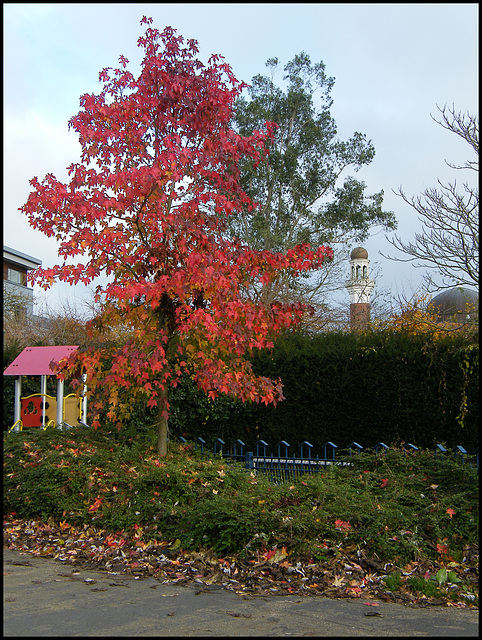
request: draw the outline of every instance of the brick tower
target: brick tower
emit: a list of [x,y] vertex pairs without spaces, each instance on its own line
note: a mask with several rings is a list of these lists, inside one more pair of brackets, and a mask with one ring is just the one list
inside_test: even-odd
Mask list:
[[370,297],[375,284],[374,281],[369,279],[369,267],[368,252],[363,247],[357,247],[351,252],[350,259],[350,279],[345,282],[345,286],[348,291],[350,298],[350,325],[352,330],[363,330],[367,328],[370,318]]

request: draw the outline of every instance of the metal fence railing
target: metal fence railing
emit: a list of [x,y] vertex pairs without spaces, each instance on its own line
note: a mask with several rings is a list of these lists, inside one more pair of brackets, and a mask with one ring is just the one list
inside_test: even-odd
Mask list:
[[[327,470],[331,465],[342,466],[351,466],[350,458],[362,452],[364,448],[357,442],[353,442],[344,449],[340,449],[337,445],[329,441],[324,444],[319,452],[315,454],[313,445],[306,441],[302,442],[298,447],[298,451],[292,453],[291,445],[283,439],[271,448],[269,444],[263,440],[258,441],[253,451],[246,451],[246,444],[239,439],[228,445],[219,437],[208,444],[203,438],[197,437],[191,444],[194,450],[199,452],[203,457],[220,456],[229,463],[236,462],[243,464],[246,469],[259,473],[269,474],[271,480],[277,482],[290,480],[303,475]],[[469,464],[479,469],[478,448],[470,454],[460,444],[449,451],[441,444],[437,444],[432,449],[435,463],[439,462],[446,458],[452,458],[463,464]],[[383,455],[391,448],[380,442],[369,450],[375,455]],[[404,454],[408,452],[417,452],[419,448],[409,443],[402,446]],[[187,443],[187,439],[180,437],[179,442]]]

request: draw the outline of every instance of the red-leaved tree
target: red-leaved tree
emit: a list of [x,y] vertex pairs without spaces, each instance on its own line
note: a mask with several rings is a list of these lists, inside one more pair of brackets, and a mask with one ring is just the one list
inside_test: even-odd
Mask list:
[[[185,40],[170,27],[161,32],[151,27],[152,19],[142,18],[147,30],[137,43],[145,51],[138,79],[127,70],[128,60],[121,56],[118,69],[105,69],[99,74],[103,89],[98,95],[83,94],[80,111],[68,124],[78,133],[82,150],[80,162],[68,167],[70,181],[64,184],[51,175],[30,181],[33,189],[22,209],[33,227],[60,240],[59,256],[63,264],[35,271],[32,278],[46,289],[56,281],[91,283],[103,275],[105,284],[97,285],[96,294],[102,312],[90,323],[93,329],[118,327],[117,339],[79,352],[57,370],[60,376],[71,374],[81,365],[87,376],[90,393],[99,390],[91,407],[96,415],[104,405],[109,407],[108,418],[118,422],[119,429],[139,396],[147,397],[149,407],[158,406],[157,442],[159,455],[166,455],[169,411],[168,388],[177,386],[180,376],[186,371],[212,399],[220,392],[256,402],[275,403],[282,399],[282,383],[254,375],[248,358],[254,349],[270,347],[275,334],[296,324],[304,310],[302,305],[254,304],[246,294],[258,285],[275,281],[286,269],[295,274],[321,267],[324,260],[332,258],[331,248],[322,247],[314,251],[306,244],[283,254],[253,250],[226,235],[226,217],[243,206],[253,206],[239,185],[238,162],[244,156],[263,163],[273,124],[247,138],[237,135],[229,128],[234,101],[244,87],[219,56],[212,56],[206,65],[197,58],[197,42]],[[69,257],[84,256],[84,263],[69,263]]]

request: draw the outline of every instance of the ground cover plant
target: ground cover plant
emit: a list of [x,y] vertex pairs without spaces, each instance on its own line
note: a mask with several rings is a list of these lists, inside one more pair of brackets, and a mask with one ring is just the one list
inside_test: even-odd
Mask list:
[[478,606],[478,476],[476,468],[448,456],[442,461],[426,450],[412,453],[393,448],[383,455],[361,454],[350,457],[351,467],[330,467],[325,472],[297,477],[278,484],[218,457],[203,457],[189,445],[170,442],[168,455],[160,457],[151,441],[120,432],[78,427],[66,432],[33,430],[4,434],[4,544],[14,549],[54,558],[71,565],[82,564],[102,569],[154,576],[163,581],[197,581],[201,590],[216,582],[237,592],[322,594],[334,597],[357,597],[391,599],[413,604],[444,603],[457,607]]

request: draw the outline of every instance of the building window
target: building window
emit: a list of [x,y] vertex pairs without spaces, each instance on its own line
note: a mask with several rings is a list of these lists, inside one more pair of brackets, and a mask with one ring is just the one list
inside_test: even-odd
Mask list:
[[26,281],[25,274],[22,272],[13,268],[9,267],[7,271],[7,279],[8,281],[16,284],[25,285]]

